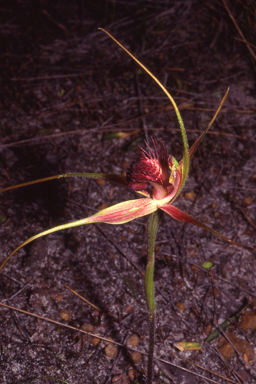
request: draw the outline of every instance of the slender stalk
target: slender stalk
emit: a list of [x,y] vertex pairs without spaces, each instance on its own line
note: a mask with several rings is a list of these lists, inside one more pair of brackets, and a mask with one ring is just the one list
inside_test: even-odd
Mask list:
[[148,363],[147,384],[153,384],[153,361],[154,355],[155,333],[155,315],[156,307],[154,289],[154,273],[155,251],[155,243],[157,232],[158,227],[162,214],[160,210],[158,210],[151,214],[149,219],[148,230],[148,257],[145,278],[145,288],[147,305],[149,312],[149,348]]
[[147,380],[147,384],[152,384],[153,382],[153,367],[154,355],[155,335],[155,312],[154,310],[151,314],[150,312],[149,321],[149,341],[148,360],[148,365]]

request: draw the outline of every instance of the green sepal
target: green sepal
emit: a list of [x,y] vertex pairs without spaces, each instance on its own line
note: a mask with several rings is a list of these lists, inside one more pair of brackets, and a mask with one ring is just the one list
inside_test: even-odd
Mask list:
[[208,126],[203,132],[200,136],[192,146],[189,151],[189,156],[191,161],[197,148],[200,143],[208,131],[211,127],[217,116],[224,103],[226,99],[230,88],[228,88],[218,108]]
[[0,192],[3,192],[35,184],[52,180],[57,179],[75,177],[80,177],[96,179],[104,179],[111,182],[115,183],[121,186],[125,187],[129,186],[125,176],[120,175],[116,174],[93,173],[69,173],[67,174],[62,174],[51,176],[44,178],[35,180],[28,182],[23,183],[1,189]]

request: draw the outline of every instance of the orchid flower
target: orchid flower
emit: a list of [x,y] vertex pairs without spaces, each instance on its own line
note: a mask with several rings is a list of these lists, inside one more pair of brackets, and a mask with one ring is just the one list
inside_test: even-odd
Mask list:
[[168,155],[163,142],[158,143],[156,139],[152,138],[153,150],[146,142],[146,149],[140,148],[140,156],[130,164],[126,176],[113,174],[93,173],[75,173],[58,175],[13,186],[2,189],[0,192],[58,178],[74,177],[76,176],[97,179],[103,179],[131,189],[144,197],[143,198],[122,202],[102,210],[89,217],[66,224],[60,225],[35,235],[25,241],[14,250],[3,262],[0,267],[0,272],[5,264],[16,252],[27,244],[41,237],[57,231],[73,227],[100,222],[110,224],[123,224],[143,216],[149,215],[148,236],[148,258],[145,276],[145,286],[146,298],[150,321],[150,346],[148,364],[148,383],[152,383],[153,377],[153,354],[154,346],[155,314],[156,306],[154,292],[154,280],[155,242],[159,223],[163,211],[177,221],[189,223],[204,229],[227,242],[252,251],[256,249],[241,244],[231,240],[174,206],[173,203],[180,193],[184,185],[188,175],[190,163],[198,146],[213,123],[227,96],[228,90],[224,96],[214,116],[208,126],[189,150],[184,124],[175,101],[166,89],[148,69],[114,38],[107,32],[103,30],[107,34],[151,76],[166,94],[173,106],[180,126],[183,143],[183,155],[182,160],[178,162],[172,155]]

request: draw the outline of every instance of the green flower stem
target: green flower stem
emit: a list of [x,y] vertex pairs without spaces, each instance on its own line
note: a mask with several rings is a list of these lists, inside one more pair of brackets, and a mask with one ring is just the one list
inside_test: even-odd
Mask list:
[[156,307],[154,295],[154,285],[153,276],[154,272],[155,250],[155,242],[159,223],[161,214],[161,211],[157,210],[157,211],[152,213],[149,218],[148,229],[148,257],[145,278],[145,287],[146,297],[148,309],[150,313],[155,311]]
[[148,363],[147,380],[147,384],[152,384],[153,382],[153,365],[154,355],[155,335],[155,312],[154,310],[151,314],[150,312],[149,321],[149,342],[148,359]]
[[149,219],[148,230],[148,257],[146,270],[145,277],[145,288],[147,305],[149,312],[149,346],[148,365],[148,369],[147,384],[152,384],[153,380],[153,361],[155,338],[155,313],[156,307],[154,289],[154,273],[155,251],[155,243],[157,232],[158,227],[162,214],[161,210],[157,210],[157,211],[151,214]]

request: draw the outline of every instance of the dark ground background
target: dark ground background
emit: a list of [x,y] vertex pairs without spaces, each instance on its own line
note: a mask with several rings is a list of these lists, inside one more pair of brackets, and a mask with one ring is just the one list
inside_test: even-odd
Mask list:
[[[123,173],[136,155],[137,145],[152,135],[163,139],[169,152],[181,159],[182,142],[174,112],[164,94],[98,27],[104,27],[137,56],[165,85],[172,94],[180,108],[191,144],[208,124],[228,86],[230,93],[222,111],[195,156],[183,195],[177,200],[176,205],[225,235],[250,246],[255,245],[256,205],[255,61],[241,38],[221,0],[151,1],[10,1],[1,1],[1,95],[0,106],[1,120],[0,171],[2,187],[64,172],[92,172]],[[240,352],[228,355],[228,342],[221,357],[219,339],[204,345],[204,339],[212,330],[255,298],[256,257],[250,252],[227,244],[189,225],[182,225],[164,216],[157,239],[155,280],[157,289],[158,319],[155,355],[204,376],[200,378],[172,366],[155,362],[155,383],[192,383],[229,382],[192,365],[196,363],[238,383],[256,383],[255,363],[256,315],[252,307],[247,309],[242,325],[229,328],[229,336]],[[85,323],[93,324],[95,333],[124,343],[130,335],[137,334],[140,339],[137,349],[147,352],[147,315],[141,274],[126,260],[124,253],[145,270],[147,246],[145,234],[147,217],[121,226],[94,225],[60,232],[34,242],[18,253],[5,267],[1,279],[1,297],[3,301],[25,287],[17,296],[7,302],[11,305],[79,328]],[[127,349],[119,350],[118,357],[107,357],[102,342],[96,346],[76,332],[19,313],[15,314],[2,307],[0,311],[0,383],[51,383],[61,379],[70,384],[119,382],[142,383],[146,369],[146,356],[138,364],[134,364]],[[112,204],[133,198],[134,194],[107,183],[103,185],[83,179],[70,179],[50,182],[1,194],[1,256],[2,260],[21,242],[36,233],[56,225],[88,216],[104,204]],[[256,7],[254,1],[239,0],[227,3],[251,47],[256,50]],[[203,343],[203,351],[179,352],[173,344],[180,341],[198,341]],[[101,315],[65,288],[64,283],[106,312]],[[214,263],[211,276],[197,268],[210,258]],[[125,138],[106,139],[106,134],[120,132],[132,133]],[[70,311],[70,319],[64,322],[60,316],[62,310]]]

